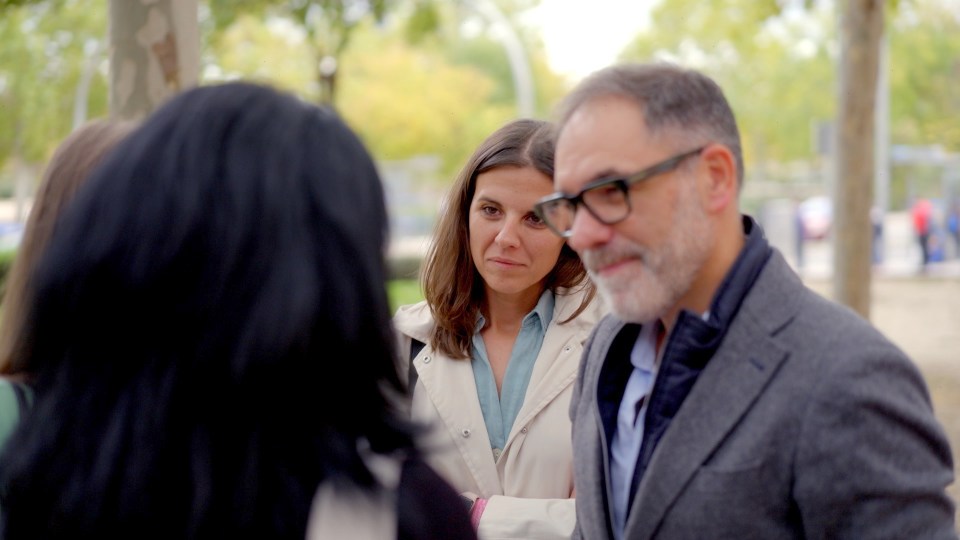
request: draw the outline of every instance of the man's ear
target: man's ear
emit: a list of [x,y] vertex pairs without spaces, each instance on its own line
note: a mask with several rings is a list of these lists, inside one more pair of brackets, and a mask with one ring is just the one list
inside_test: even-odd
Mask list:
[[710,212],[719,212],[736,203],[739,189],[736,161],[731,151],[722,144],[713,143],[708,145],[702,150],[700,158],[700,166],[707,179],[706,185],[702,185],[704,189],[704,207]]

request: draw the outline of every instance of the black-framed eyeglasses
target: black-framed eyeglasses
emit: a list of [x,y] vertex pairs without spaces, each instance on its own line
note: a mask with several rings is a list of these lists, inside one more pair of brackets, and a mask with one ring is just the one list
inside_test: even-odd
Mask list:
[[535,204],[534,211],[552,231],[564,238],[570,238],[578,204],[584,206],[594,218],[607,225],[613,225],[625,219],[632,210],[627,190],[634,184],[676,169],[685,159],[700,154],[705,146],[672,157],[625,177],[609,177],[596,180],[588,184],[576,195],[566,195],[562,193],[555,193],[542,199]]

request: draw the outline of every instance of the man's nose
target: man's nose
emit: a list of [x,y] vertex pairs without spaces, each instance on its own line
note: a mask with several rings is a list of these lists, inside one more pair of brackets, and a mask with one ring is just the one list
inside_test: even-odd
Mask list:
[[584,250],[594,248],[605,244],[610,241],[612,234],[612,227],[603,223],[598,220],[585,208],[581,206],[577,210],[570,230],[571,234],[567,239],[568,245],[578,253]]

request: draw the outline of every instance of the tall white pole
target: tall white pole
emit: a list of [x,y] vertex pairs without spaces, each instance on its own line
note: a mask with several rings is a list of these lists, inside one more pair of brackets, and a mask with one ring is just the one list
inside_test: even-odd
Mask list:
[[525,47],[508,19],[492,0],[476,0],[469,3],[479,14],[489,21],[496,32],[495,38],[502,43],[506,52],[512,73],[514,83],[517,106],[517,113],[519,117],[532,117],[535,113],[535,102],[533,78]]

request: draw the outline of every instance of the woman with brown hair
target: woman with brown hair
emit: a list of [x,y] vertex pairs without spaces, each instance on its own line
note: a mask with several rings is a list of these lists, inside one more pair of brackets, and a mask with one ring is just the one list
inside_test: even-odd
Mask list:
[[575,521],[570,424],[567,411],[584,341],[602,313],[579,257],[533,213],[534,203],[552,192],[554,132],[547,122],[525,119],[509,123],[485,139],[464,167],[448,195],[420,275],[426,301],[400,308],[393,319],[400,338],[400,350],[409,355],[413,418],[429,425],[430,464],[462,494],[481,538],[569,538]]
[[95,120],[80,127],[65,139],[56,150],[47,166],[27,221],[19,248],[6,282],[2,305],[3,315],[0,327],[0,449],[19,421],[22,411],[32,399],[28,384],[31,370],[22,357],[24,324],[29,308],[27,298],[35,268],[46,248],[65,207],[73,198],[77,190],[102,160],[133,128],[133,123],[107,120]]

